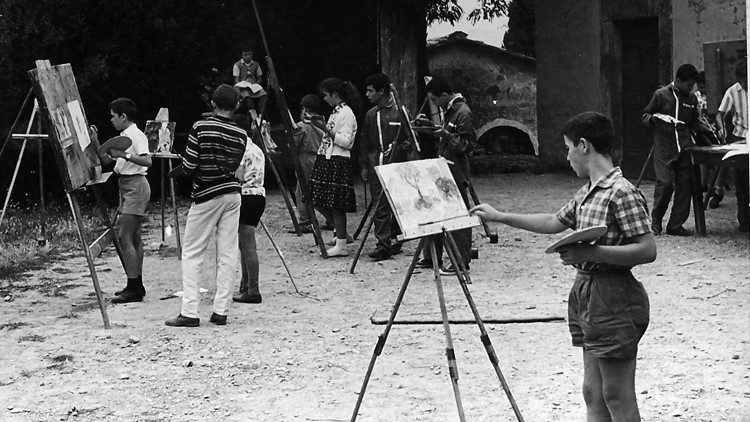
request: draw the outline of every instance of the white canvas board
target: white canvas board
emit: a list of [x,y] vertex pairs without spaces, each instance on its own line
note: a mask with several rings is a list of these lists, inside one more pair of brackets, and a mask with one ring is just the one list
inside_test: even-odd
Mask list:
[[403,233],[403,239],[412,239],[428,235],[441,233],[443,228],[449,231],[481,225],[479,217],[470,215],[451,173],[447,163],[444,159],[438,158],[383,165],[374,167]]
[[86,147],[90,144],[90,140],[88,131],[88,127],[80,104],[78,100],[74,100],[67,103],[67,105],[73,124],[77,139],[82,151],[85,151]]

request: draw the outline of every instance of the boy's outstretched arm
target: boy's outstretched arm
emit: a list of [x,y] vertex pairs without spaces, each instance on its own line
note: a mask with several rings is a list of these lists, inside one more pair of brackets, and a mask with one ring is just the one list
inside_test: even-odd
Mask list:
[[518,214],[499,212],[488,204],[480,204],[469,210],[471,214],[476,215],[485,220],[490,221],[495,221],[513,227],[539,233],[545,233],[549,234],[561,232],[568,228],[553,214]]
[[656,246],[654,237],[652,233],[640,234],[629,239],[629,243],[625,245],[610,246],[583,244],[575,244],[562,247],[557,250],[564,265],[569,265],[578,264],[584,262],[594,262],[628,267],[653,262],[657,254]]

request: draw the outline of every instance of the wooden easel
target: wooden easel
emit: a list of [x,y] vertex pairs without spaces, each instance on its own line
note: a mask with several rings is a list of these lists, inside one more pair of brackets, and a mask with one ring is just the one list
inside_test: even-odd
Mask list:
[[[123,260],[121,250],[114,226],[114,218],[111,218],[102,198],[99,185],[105,182],[111,173],[101,175],[101,167],[95,144],[88,138],[88,128],[74,76],[70,64],[51,66],[49,60],[37,60],[35,69],[30,70],[29,74],[39,106],[40,113],[45,124],[66,194],[76,225],[82,250],[86,258],[105,329],[111,328],[93,260],[112,242],[122,263]],[[104,232],[90,244],[87,240],[87,234],[83,225],[77,195],[84,189],[90,186],[92,190],[98,207],[101,213]]]
[[266,61],[269,71],[269,84],[276,97],[276,101],[282,120],[284,131],[284,135],[291,153],[297,179],[306,200],[305,205],[310,216],[315,242],[320,250],[321,256],[328,258],[325,242],[323,240],[312,202],[307,178],[303,170],[299,157],[299,152],[293,137],[293,125],[290,112],[288,108],[283,90],[279,83],[262,23],[257,5],[255,0],[251,0],[261,36],[266,52]]
[[377,358],[381,353],[394,322],[417,262],[423,249],[429,249],[432,258],[434,278],[446,341],[446,351],[449,373],[456,402],[460,421],[466,421],[458,383],[459,376],[450,328],[450,323],[445,302],[435,243],[442,242],[452,264],[457,270],[458,281],[466,298],[480,332],[480,338],[518,421],[523,422],[523,418],[506,381],[498,364],[498,359],[479,313],[467,285],[471,282],[469,274],[465,267],[452,234],[443,225],[441,234],[432,235],[421,237],[410,264],[407,270],[406,276],[391,311],[390,317],[383,332],[379,337],[363,381],[351,419],[352,422],[356,421],[363,398]]

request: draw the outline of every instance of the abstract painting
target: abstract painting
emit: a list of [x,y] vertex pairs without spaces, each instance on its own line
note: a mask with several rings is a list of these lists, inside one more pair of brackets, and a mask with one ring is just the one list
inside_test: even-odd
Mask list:
[[439,158],[376,166],[375,169],[377,174],[403,233],[403,239],[411,239],[441,232],[443,228],[449,231],[480,225],[479,217],[469,215],[468,211],[446,161]]

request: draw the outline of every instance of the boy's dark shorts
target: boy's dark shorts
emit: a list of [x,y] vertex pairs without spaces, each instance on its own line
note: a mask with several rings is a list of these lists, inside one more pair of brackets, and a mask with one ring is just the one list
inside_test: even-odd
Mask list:
[[242,195],[242,198],[240,212],[240,218],[239,223],[242,225],[249,225],[255,227],[259,224],[260,220],[265,208],[266,202],[265,196],[261,195]]
[[119,190],[119,196],[122,214],[128,214],[140,216],[144,216],[150,199],[151,191],[150,186],[145,176],[139,174],[137,175],[120,175],[118,180]]
[[649,322],[649,300],[643,285],[635,279],[630,271],[614,272],[590,272],[579,270],[569,296],[568,308],[569,324],[573,346],[580,347],[597,358],[609,358],[628,359],[636,357],[639,341],[645,332]]

